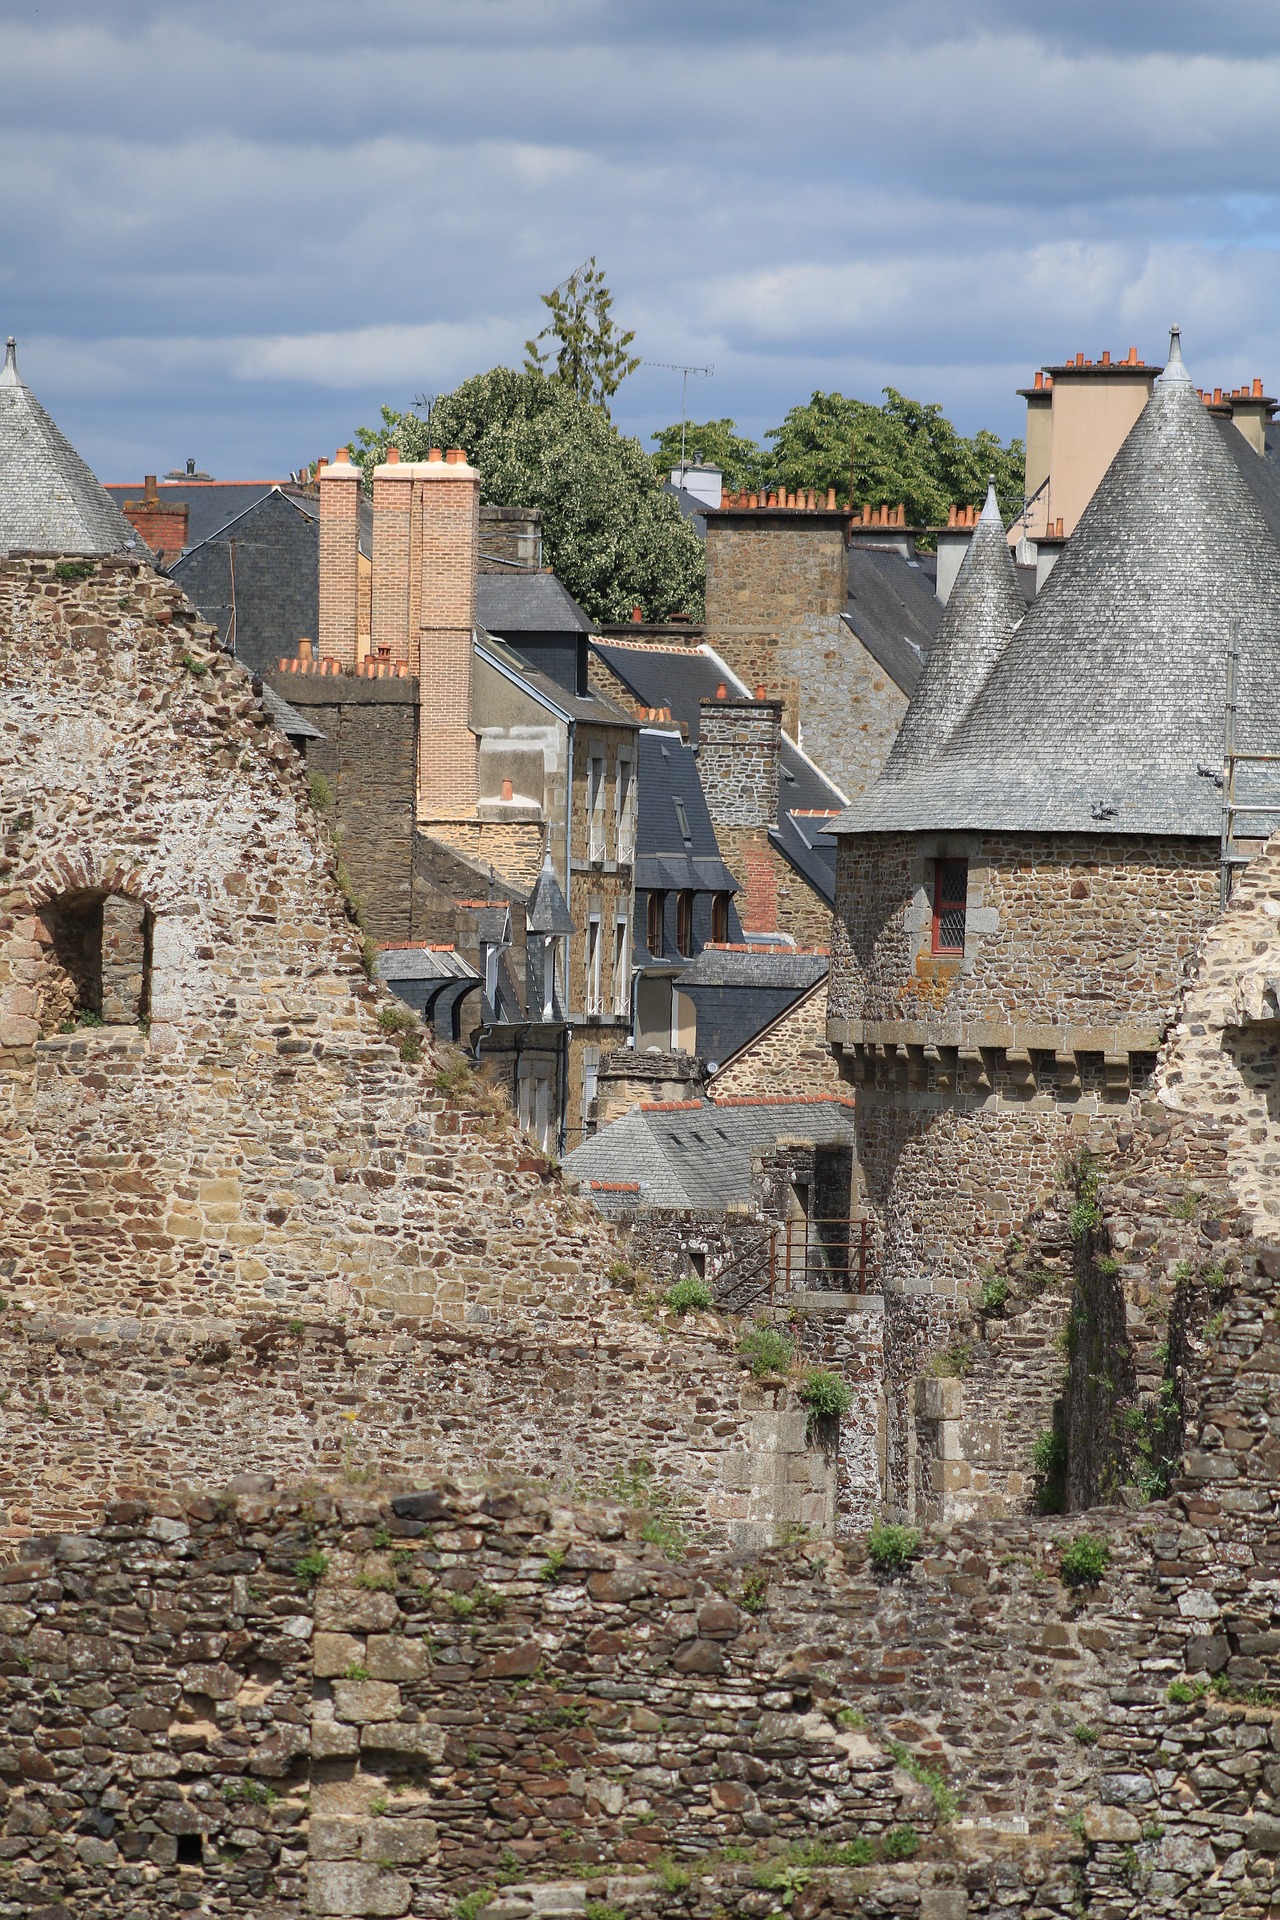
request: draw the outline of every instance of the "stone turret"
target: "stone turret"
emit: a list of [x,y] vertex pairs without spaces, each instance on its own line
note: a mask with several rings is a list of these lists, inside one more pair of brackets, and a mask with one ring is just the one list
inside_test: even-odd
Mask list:
[[[1085,1140],[1131,1113],[1146,1087],[1187,959],[1218,904],[1220,794],[1202,770],[1221,764],[1222,683],[1229,622],[1240,621],[1239,728],[1242,743],[1278,745],[1271,691],[1280,680],[1280,549],[1268,523],[1268,474],[1238,434],[1226,440],[1185,373],[1175,333],[1168,367],[1093,498],[1043,595],[1023,615],[997,520],[978,530],[947,612],[944,631],[885,774],[836,823],[840,854],[828,1035],[859,1090],[859,1145],[886,1298],[887,1500],[898,1508],[947,1516],[1026,1501],[1034,1433],[1050,1423],[1059,1359],[1046,1338],[1039,1361],[1019,1351],[1019,1390],[1011,1395],[994,1324],[965,1325],[986,1264],[1000,1254]],[[980,1340],[981,1365],[965,1380],[933,1377],[957,1342]]]
[[149,557],[135,530],[18,374],[16,341],[10,335],[0,376],[0,553],[33,552],[75,556],[127,553]]

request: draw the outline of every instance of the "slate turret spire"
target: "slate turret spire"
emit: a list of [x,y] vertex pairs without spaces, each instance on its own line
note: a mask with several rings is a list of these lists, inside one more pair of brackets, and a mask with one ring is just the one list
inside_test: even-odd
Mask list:
[[26,385],[18,372],[16,342],[10,335],[0,379],[0,554],[18,551],[80,555],[131,553],[148,558],[146,549],[117,506]]
[[1225,650],[1231,619],[1241,622],[1236,722],[1241,746],[1280,749],[1274,690],[1280,683],[1280,506],[1268,466],[1229,424],[1222,428],[1206,408],[1182,361],[1178,331],[1174,328],[1168,366],[1096,491],[1043,591],[1020,621],[945,744],[881,780],[833,825],[836,833],[974,828],[1025,833],[1121,833],[1218,838],[1221,797],[1197,769],[1221,763]]
[[903,779],[913,766],[922,765],[945,742],[971,702],[1026,609],[1008,544],[992,477],[986,500],[953,587],[934,646],[885,766],[884,780]]

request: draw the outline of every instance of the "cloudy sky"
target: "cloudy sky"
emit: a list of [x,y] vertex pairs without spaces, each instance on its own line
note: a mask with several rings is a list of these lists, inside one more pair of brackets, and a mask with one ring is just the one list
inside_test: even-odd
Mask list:
[[[1280,10],[1272,0],[1083,0],[1041,8],[999,0],[516,0],[0,0],[6,105],[0,136],[0,332],[19,336],[22,372],[104,480],[125,480],[194,457],[217,477],[278,475],[345,439],[386,401],[399,408],[498,362],[515,363],[542,315],[537,295],[594,252],[646,361],[714,364],[714,378],[689,381],[692,415],[729,415],[758,435],[817,386],[874,398],[887,383],[943,404],[963,428],[1021,432],[1019,386],[1036,366],[1076,351],[1160,355],[1172,319],[1200,384],[1279,383]],[[622,387],[614,417],[642,437],[680,414],[680,375],[648,366]]]

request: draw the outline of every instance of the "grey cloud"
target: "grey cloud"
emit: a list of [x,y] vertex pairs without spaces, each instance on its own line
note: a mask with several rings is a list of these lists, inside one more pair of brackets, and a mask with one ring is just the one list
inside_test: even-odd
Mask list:
[[[944,402],[968,425],[1019,426],[1014,389],[1038,362],[1081,347],[1159,351],[1168,319],[1178,316],[1207,379],[1266,373],[1273,343],[1280,13],[1260,0],[1223,0],[1214,8],[1077,0],[1050,18],[998,0],[962,14],[941,0],[785,0],[646,0],[311,0],[219,0],[62,0],[55,17],[7,24],[0,245],[12,268],[6,314],[44,399],[99,465],[166,463],[191,450],[220,470],[294,465],[377,413],[519,351],[541,317],[536,293],[595,251],[648,360],[715,361],[717,374],[690,402],[761,431],[817,385],[873,393],[888,382]],[[617,417],[643,434],[678,409],[678,382],[646,368],[622,389]]]

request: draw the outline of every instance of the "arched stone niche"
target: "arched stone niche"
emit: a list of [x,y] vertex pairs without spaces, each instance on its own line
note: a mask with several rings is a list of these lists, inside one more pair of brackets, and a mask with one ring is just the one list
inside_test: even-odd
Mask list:
[[88,887],[60,895],[37,908],[33,931],[38,954],[35,982],[35,1016],[41,1036],[68,1031],[77,1026],[138,1025],[150,1016],[153,915],[145,902],[132,894]]

